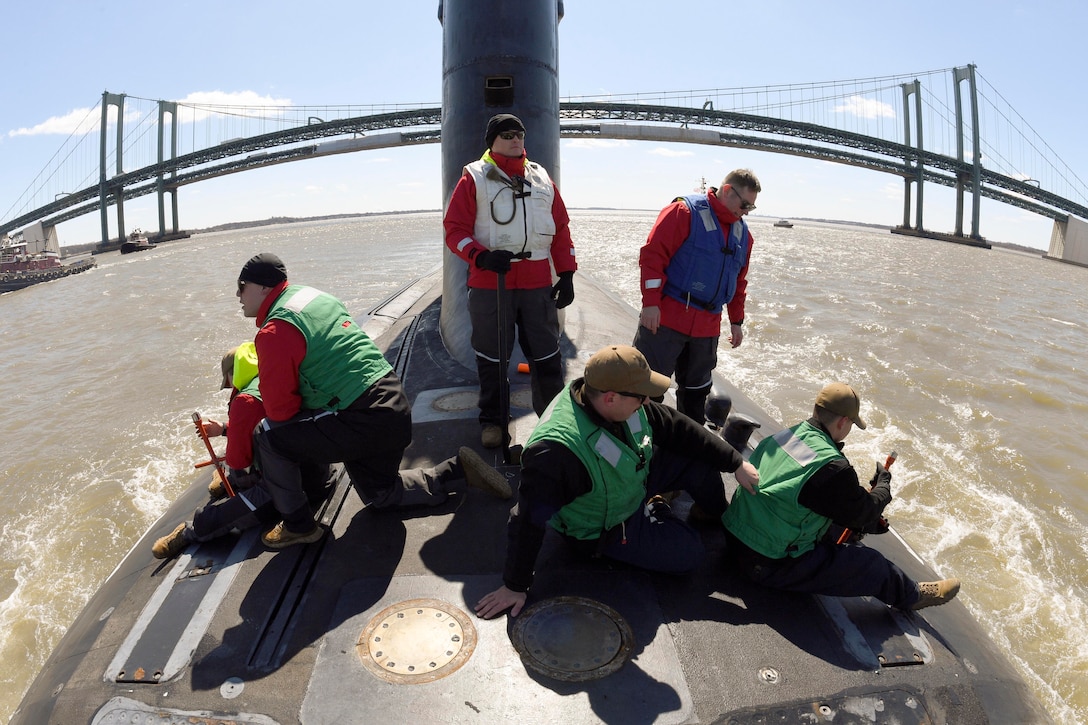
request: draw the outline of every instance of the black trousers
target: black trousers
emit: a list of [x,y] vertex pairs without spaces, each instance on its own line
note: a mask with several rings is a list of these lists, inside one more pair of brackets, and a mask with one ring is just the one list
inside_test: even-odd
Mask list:
[[[620,525],[611,529],[597,545],[597,552],[604,556],[649,570],[672,573],[686,573],[697,567],[706,555],[699,532],[670,513],[654,515],[644,504]],[[658,493],[685,490],[699,506],[710,515],[719,516],[726,510],[725,488],[720,471],[712,466],[663,449],[656,449],[650,463],[650,472],[646,483],[648,499]]]
[[301,411],[288,421],[263,421],[256,433],[256,450],[266,487],[287,529],[295,532],[308,531],[314,523],[302,482],[300,466],[304,460],[322,463],[342,462],[358,494],[367,505],[380,508],[442,504],[447,499],[447,483],[455,463],[448,461],[433,469],[417,469],[400,474],[399,467],[405,450],[411,442],[411,409],[399,378],[391,372],[377,381],[346,409],[338,411]]
[[504,290],[504,324],[502,340],[504,350],[500,348],[498,321],[498,291],[470,287],[468,294],[469,313],[472,324],[472,345],[475,355],[480,383],[479,407],[481,424],[502,424],[500,397],[504,391],[509,402],[509,380],[507,371],[500,367],[500,350],[508,363],[513,349],[516,328],[517,337],[530,369],[533,409],[539,417],[564,385],[559,342],[560,332],[557,312],[550,287],[528,290],[522,289]]

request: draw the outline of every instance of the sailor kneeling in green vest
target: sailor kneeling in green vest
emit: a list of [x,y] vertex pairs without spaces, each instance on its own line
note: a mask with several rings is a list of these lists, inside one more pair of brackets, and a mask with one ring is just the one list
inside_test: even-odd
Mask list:
[[733,447],[677,410],[648,400],[667,391],[671,379],[652,370],[641,353],[631,346],[613,345],[599,351],[587,362],[583,377],[572,382],[553,400],[525,445],[518,504],[511,515],[503,586],[481,598],[475,609],[479,616],[489,619],[509,608],[515,617],[524,606],[547,525],[592,553],[653,571],[683,573],[696,568],[705,553],[699,533],[673,515],[656,497],[663,492],[685,490],[707,514],[720,515],[727,506],[722,472],[734,473],[739,484],[753,492],[759,474]]

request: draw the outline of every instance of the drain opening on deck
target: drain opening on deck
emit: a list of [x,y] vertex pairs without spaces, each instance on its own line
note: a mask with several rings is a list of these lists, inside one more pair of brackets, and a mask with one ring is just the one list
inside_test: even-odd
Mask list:
[[556,597],[539,602],[526,610],[513,622],[511,638],[525,665],[534,672],[559,681],[578,682],[600,679],[618,671],[631,655],[635,638],[632,629],[620,614],[602,603],[582,597]]
[[356,650],[364,666],[380,679],[396,684],[413,684],[431,682],[451,674],[461,667],[473,653],[477,642],[477,634],[469,615],[450,604],[436,599],[412,599],[395,604],[381,611],[370,620],[359,637]]

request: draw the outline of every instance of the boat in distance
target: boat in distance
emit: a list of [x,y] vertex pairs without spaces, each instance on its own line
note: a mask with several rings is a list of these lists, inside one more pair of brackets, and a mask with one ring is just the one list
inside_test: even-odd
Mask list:
[[[333,493],[318,512],[324,538],[273,552],[260,543],[260,529],[240,532],[203,544],[192,544],[175,559],[155,560],[151,545],[208,501],[210,473],[202,473],[133,547],[75,620],[34,681],[12,719],[15,724],[153,722],[273,723],[1038,723],[1050,720],[1025,683],[960,600],[918,612],[902,612],[870,599],[780,593],[750,583],[726,564],[724,529],[717,522],[695,523],[709,556],[690,574],[678,578],[582,556],[549,529],[537,565],[527,608],[516,618],[479,619],[473,613],[475,602],[502,582],[509,508],[516,501],[520,469],[480,446],[476,370],[455,349],[469,347],[463,300],[465,267],[447,252],[442,268],[415,279],[359,320],[400,377],[413,408],[413,439],[402,460],[402,468],[426,467],[473,447],[509,480],[515,500],[501,500],[473,488],[433,509],[378,511],[365,507],[341,469]],[[489,18],[501,17],[501,0],[443,0],[444,83],[471,90],[443,93],[450,106],[443,113],[444,175],[456,181],[462,165],[479,157],[480,131],[491,114],[507,109],[520,113],[529,128],[553,128],[534,137],[542,155],[558,153],[558,108],[522,110],[511,98],[557,98],[554,44],[563,3],[538,2],[519,5],[519,23],[497,37],[485,56],[470,38]],[[574,303],[566,308],[560,349],[568,381],[580,376],[591,353],[634,336],[638,313],[593,278],[578,274]],[[748,454],[757,441],[783,427],[728,380],[713,378],[716,397],[729,397],[734,420],[752,434],[740,444]],[[941,578],[893,531],[864,539],[919,582]],[[514,441],[525,441],[535,425],[528,380],[517,372],[521,359],[509,360]],[[672,509],[683,518],[691,508],[685,494]]]
[[138,227],[130,233],[120,247],[120,254],[126,254],[153,249],[155,246]]
[[55,245],[33,250],[33,242],[23,239],[12,240],[5,237],[5,241],[0,247],[0,293],[15,291],[37,284],[50,281],[86,271],[96,266],[92,259],[83,259],[69,263],[63,263]]
[[773,223],[773,227],[786,228],[791,228],[795,225],[792,222],[786,219],[780,219]]

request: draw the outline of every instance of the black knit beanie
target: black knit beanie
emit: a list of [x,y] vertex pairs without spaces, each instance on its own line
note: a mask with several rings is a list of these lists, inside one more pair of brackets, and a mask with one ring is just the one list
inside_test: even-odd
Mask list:
[[287,279],[287,271],[285,266],[278,256],[272,253],[261,253],[248,260],[243,267],[238,278],[238,282],[251,282],[266,287],[274,287]]
[[524,132],[525,128],[522,122],[517,116],[510,114],[499,114],[492,117],[488,122],[485,137],[485,142],[488,149],[490,149],[496,137],[501,133],[505,131],[520,131]]

